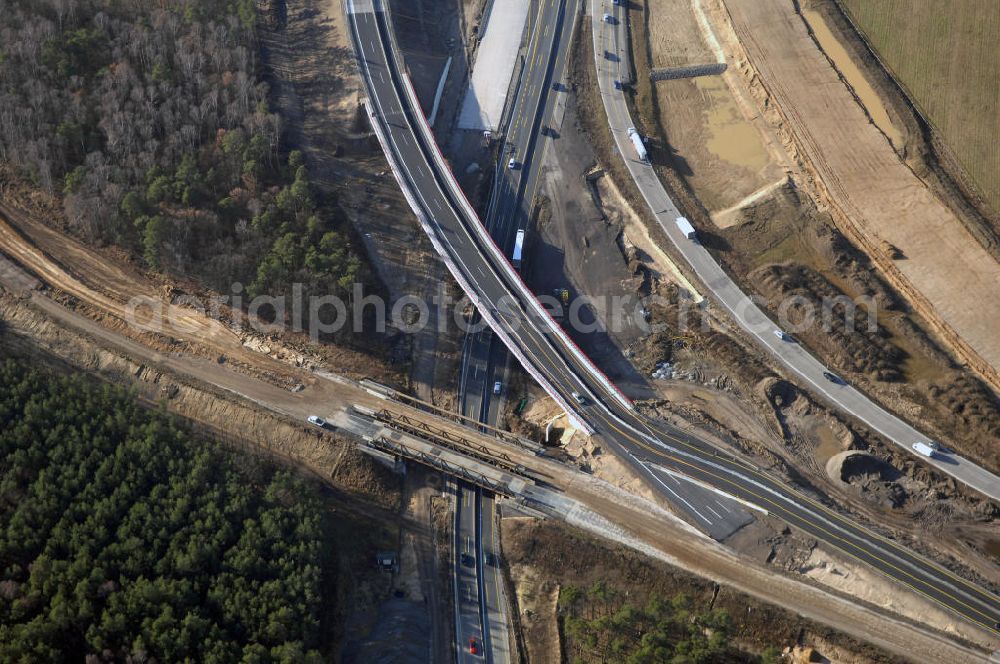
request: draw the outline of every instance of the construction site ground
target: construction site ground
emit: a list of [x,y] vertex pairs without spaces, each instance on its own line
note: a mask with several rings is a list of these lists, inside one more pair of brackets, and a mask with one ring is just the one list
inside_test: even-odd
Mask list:
[[[570,306],[564,307],[564,327],[577,344],[632,398],[650,398],[653,394],[646,380],[624,356],[623,352],[644,336],[638,298],[644,285],[642,277],[631,270],[622,249],[623,222],[619,215],[610,214],[596,184],[602,174],[590,172],[596,161],[593,152],[580,131],[574,94],[568,93],[563,122],[555,129],[559,137],[547,142],[541,177],[541,200],[534,216],[533,234],[527,244],[523,276],[534,292],[551,297],[557,289],[568,289]],[[613,297],[626,302],[616,319],[612,307]],[[575,319],[582,323],[581,328],[568,323]],[[572,307],[581,305],[575,313]]]
[[[29,276],[8,261],[0,261],[2,329],[5,347],[16,346],[26,353],[37,346],[75,366],[118,382],[136,384],[150,400],[166,399],[173,410],[219,432],[238,431],[238,438],[318,475],[339,491],[357,493],[387,507],[399,501],[385,472],[343,439],[308,431],[300,423],[307,414],[324,414],[350,405],[342,384],[310,371],[326,367],[356,377],[366,373],[384,382],[403,383],[399,370],[362,352],[325,344],[313,344],[293,335],[258,335],[229,325],[232,317],[214,321],[183,302],[184,290],[155,280],[106,254],[92,251],[39,223],[29,214],[10,206],[0,227],[0,252],[31,272]],[[410,292],[436,283],[432,253],[411,249],[421,236],[384,167],[384,162],[363,130],[354,143],[340,135],[335,144],[312,143],[317,160],[340,155],[324,172],[333,186],[343,186],[347,173],[354,172],[355,192],[345,193],[345,206],[364,234],[381,222],[393,245],[378,237],[367,243],[391,290]],[[761,570],[748,573],[744,561],[721,550],[706,554],[706,542],[681,527],[647,522],[649,506],[637,507],[616,494],[602,514],[647,534],[657,551],[668,551],[673,563],[707,574],[740,580],[745,591],[806,607],[831,624],[870,625],[871,614],[834,601],[819,607],[816,592]],[[915,629],[900,630],[887,621],[872,628],[872,638],[897,646],[919,639],[937,661],[961,661],[961,650]],[[132,314],[127,303],[138,294],[165,305],[170,325],[160,332],[138,332],[125,324]],[[304,116],[317,125],[338,125],[331,109],[349,110],[351,103],[332,103],[319,80],[303,87],[317,96],[297,98],[320,104]],[[344,42],[339,5],[316,5],[324,37]],[[425,347],[429,371],[448,373],[447,352]],[[15,199],[35,210],[49,208],[15,192]],[[350,90],[352,78],[347,76],[338,91]],[[779,427],[791,419],[773,413]],[[410,270],[417,282],[398,277]],[[297,95],[303,79],[293,75]],[[773,390],[762,397],[773,401]],[[769,444],[783,446],[783,438]]]
[[[400,568],[395,573],[379,572],[382,577],[387,577],[391,589],[382,593],[374,611],[354,612],[351,638],[345,639],[341,661],[345,664],[376,662],[420,662],[431,661],[446,661],[452,653],[452,607],[448,569],[451,563],[445,546],[443,552],[440,543],[449,541],[447,532],[442,532],[436,514],[436,503],[448,500],[442,497],[441,477],[418,466],[409,469],[402,482],[401,524],[397,538],[381,548],[396,551]],[[344,537],[349,540],[354,534],[345,531]],[[373,561],[367,560],[362,563],[371,568]]]
[[[672,341],[649,335],[632,347],[634,364],[644,372],[669,359],[674,379],[646,381],[658,398],[650,402],[651,413],[680,426],[696,426],[714,433],[720,444],[784,474],[795,484],[802,481],[833,498],[871,524],[879,524],[938,559],[962,561],[974,578],[991,579],[995,571],[997,542],[989,532],[998,515],[998,507],[930,472],[908,455],[776,377],[764,356],[721,321],[709,321],[709,328]],[[760,267],[802,263],[853,295],[872,292],[884,302],[893,302],[890,290],[870,274],[870,269],[810,199],[785,182],[743,209],[744,220],[734,228],[719,231],[732,248],[725,254],[732,273],[765,295],[772,276]],[[916,419],[942,417],[965,435],[955,448],[977,451],[988,461],[994,428],[991,393],[950,366],[948,357],[900,310],[882,316],[880,336],[852,340],[854,346],[816,334],[803,340],[834,356],[878,358],[887,339],[906,349],[900,356],[904,371],[942,372],[939,386],[918,385],[901,395],[900,383],[891,383],[881,395],[898,410]],[[587,444],[575,441],[567,448],[577,462],[615,485],[645,494],[633,473]],[[672,275],[670,255],[646,250],[635,254],[641,269],[652,275],[653,290],[668,294],[670,283],[682,282]],[[847,450],[866,450],[887,469],[843,474],[836,468],[828,472],[828,460]],[[615,182],[603,177],[595,180],[615,203],[614,217],[639,220],[626,180],[621,195]],[[586,50],[574,56],[575,102],[582,108],[596,109],[587,92]],[[614,174],[617,157],[613,151],[602,152],[603,138],[600,123],[582,122],[601,164]],[[553,252],[574,244],[565,238],[586,214],[570,214]],[[764,145],[779,146],[776,132],[750,118]],[[948,409],[964,398],[965,405],[976,404],[961,416]],[[626,236],[641,237],[641,223],[627,225]],[[621,253],[605,249],[604,262],[616,264]],[[694,62],[685,46],[672,62]],[[692,12],[690,4],[677,2],[669,9]],[[945,403],[935,404],[932,395],[948,391]],[[592,285],[581,279],[575,289],[585,293]],[[970,440],[969,431],[979,431],[978,440]],[[638,80],[649,80],[641,66]],[[557,154],[562,149],[561,140],[554,143]],[[815,299],[826,293],[805,293]],[[658,38],[660,45],[673,42]]]
[[[0,313],[4,321],[5,348],[13,344],[43,348],[76,366],[117,382],[138,383],[139,389],[161,398],[174,394],[166,403],[177,412],[218,430],[240,431],[241,438],[310,470],[345,491],[360,485],[361,492],[378,500],[386,500],[379,491],[382,481],[363,481],[385,471],[356,452],[341,438],[323,435],[300,424],[308,413],[326,415],[345,405],[343,390],[360,400],[373,398],[332,378],[308,378],[301,369],[291,370],[306,388],[302,393],[259,380],[213,361],[199,359],[197,353],[160,353],[67,309],[36,290],[24,296],[2,295]],[[586,500],[600,500],[603,519],[579,513],[575,522],[621,541],[623,526],[643,533],[655,548],[675,563],[705,574],[711,568],[750,592],[771,596],[786,581],[762,571],[748,575],[747,564],[678,524],[671,526],[661,509],[622,493],[607,494],[607,488],[594,495],[585,475],[576,479],[566,475],[568,495],[593,496]],[[781,590],[782,601],[797,603],[788,598],[799,592],[814,612],[817,605],[823,620],[835,623],[857,619],[868,634],[874,614],[857,615],[850,604],[828,599],[816,603],[806,599],[812,591],[808,587],[794,584]],[[926,639],[927,650],[956,657],[954,647],[917,631],[907,635],[907,639]],[[898,626],[888,627],[871,638],[896,641],[901,633]],[[641,525],[642,520],[651,518],[658,524]],[[261,354],[264,364],[277,362]]]
[[[725,6],[739,40],[757,77],[780,113],[786,131],[792,135],[803,161],[816,177],[824,202],[830,205],[839,228],[866,251],[891,282],[904,293],[920,313],[945,336],[963,358],[994,381],[1000,362],[1000,347],[994,332],[1000,322],[1000,306],[991,306],[1000,277],[1000,266],[968,231],[954,213],[901,160],[810,35],[794,4],[785,0],[726,0]],[[966,353],[960,342],[966,343],[973,353]]]
[[[637,75],[635,106],[648,133],[665,136],[665,150],[653,143],[650,154],[664,159],[659,173],[695,220],[702,219],[705,241],[747,291],[756,293],[775,314],[782,301],[793,295],[818,304],[822,297],[874,298],[879,329],[873,334],[823,330],[819,325],[796,334],[825,361],[892,408],[960,451],[997,472],[994,442],[1000,433],[1000,398],[960,362],[919,308],[911,309],[877,261],[860,249],[855,235],[843,227],[808,164],[794,132],[777,110],[779,106],[753,75],[724,6],[714,0],[697,4],[688,0],[655,0],[631,12],[632,25],[665,24],[673,39],[641,30],[632,31]],[[785,3],[804,33],[804,43],[845,93],[847,101],[865,121],[856,131],[874,133],[871,150],[885,148],[884,158],[895,162],[924,194],[914,200],[934,200],[935,211],[943,208],[927,187],[901,162],[883,134],[867,121],[867,116],[806,32],[801,18]],[[729,141],[738,147],[747,144],[765,167],[729,171],[726,178],[713,179],[720,168],[719,155],[710,153],[712,140],[730,130],[717,126],[724,115],[726,125],[745,139]],[[727,57],[728,70],[721,76],[651,83],[649,68],[691,63],[713,58],[714,42]],[[905,122],[897,100],[885,103],[886,119],[905,134],[904,147],[910,154],[923,154],[915,143],[913,122]],[[984,293],[976,298],[963,294],[971,310],[990,299]],[[964,275],[940,260],[934,269],[941,274]],[[693,92],[697,86],[711,85],[715,92],[708,96]],[[813,109],[824,118],[838,114]],[[948,189],[936,185],[937,194],[948,194]],[[858,186],[876,178],[854,179]],[[864,93],[871,106],[873,89]],[[877,100],[886,86],[879,86]],[[839,147],[852,142],[844,138]]]

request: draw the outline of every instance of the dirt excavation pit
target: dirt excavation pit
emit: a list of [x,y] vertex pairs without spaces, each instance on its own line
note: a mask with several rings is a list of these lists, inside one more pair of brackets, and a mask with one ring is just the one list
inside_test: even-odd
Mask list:
[[[908,499],[908,493],[903,485],[905,478],[899,470],[877,457],[857,451],[848,451],[835,455],[829,459],[826,465],[826,472],[832,480],[844,486],[849,486],[859,493],[864,493],[866,500],[878,502],[884,509],[894,509],[902,507]],[[906,483],[917,484],[915,481]]]

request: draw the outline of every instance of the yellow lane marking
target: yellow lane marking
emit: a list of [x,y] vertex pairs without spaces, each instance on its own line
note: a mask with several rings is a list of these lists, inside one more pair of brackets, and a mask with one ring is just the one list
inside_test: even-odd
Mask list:
[[[788,520],[790,516],[800,523],[808,524],[824,533],[834,540],[839,541],[848,546],[838,547],[845,553],[863,564],[868,564],[860,557],[849,551],[848,547],[856,550],[881,562],[888,567],[911,579],[917,583],[932,589],[990,621],[995,620],[992,616],[960,599],[946,590],[942,590],[891,563],[875,553],[866,552],[861,547],[838,535],[833,534],[821,525],[810,521],[767,497],[762,496],[753,490],[742,487],[732,480],[679,458],[675,457],[655,448],[619,427],[605,416],[604,422],[629,440],[660,457],[691,468],[743,491],[772,506]],[[940,605],[953,611],[955,607],[951,607],[907,581],[897,578],[897,580]],[[965,616],[984,626],[990,628],[988,624],[967,615]]]
[[[800,498],[821,513],[842,525],[853,528],[883,544],[887,549],[902,554],[917,555],[904,548],[867,529],[862,525],[849,520],[806,495],[793,491],[790,487],[786,489],[796,498]],[[931,568],[947,576],[962,586],[967,590],[971,590],[988,600],[995,601],[995,597],[980,587],[956,575],[948,569],[939,566],[928,560],[920,560]],[[667,432],[654,430],[641,418],[634,418],[655,438],[664,438],[693,450],[698,451],[697,447]],[[748,466],[746,472],[763,481],[785,488],[782,483],[753,468]],[[734,462],[722,456],[719,461],[724,464]]]

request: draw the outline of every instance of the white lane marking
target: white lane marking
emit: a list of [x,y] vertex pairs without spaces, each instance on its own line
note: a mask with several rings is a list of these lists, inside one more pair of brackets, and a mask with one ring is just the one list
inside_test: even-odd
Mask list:
[[716,498],[715,502],[720,508],[727,512],[731,511],[723,504],[717,499]]
[[710,525],[714,523],[702,514],[688,501],[677,493],[659,478],[658,474],[646,465],[647,469],[651,471],[651,475],[668,491],[684,504],[696,515],[708,524]]
[[709,505],[705,505],[706,508],[713,513],[716,517],[720,519],[720,520],[723,519],[722,515],[721,515],[714,509]]

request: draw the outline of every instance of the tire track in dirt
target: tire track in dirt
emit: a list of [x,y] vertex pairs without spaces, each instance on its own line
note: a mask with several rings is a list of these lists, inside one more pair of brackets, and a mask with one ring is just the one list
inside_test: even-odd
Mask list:
[[[223,357],[246,367],[256,367],[260,372],[269,374],[272,381],[285,382],[288,366],[266,355],[247,348],[239,334],[222,320],[210,317],[198,309],[165,302],[153,284],[137,273],[130,273],[77,242],[50,229],[9,208],[0,207],[0,252],[58,294],[67,296],[94,318],[122,333],[163,350],[188,350],[207,357]],[[158,312],[157,320],[147,316],[154,311]],[[58,258],[49,253],[48,248],[59,252]]]

